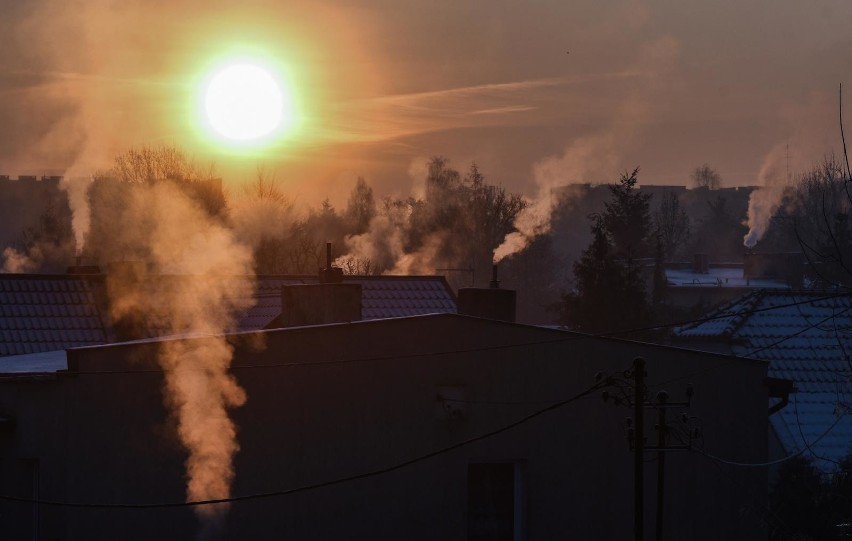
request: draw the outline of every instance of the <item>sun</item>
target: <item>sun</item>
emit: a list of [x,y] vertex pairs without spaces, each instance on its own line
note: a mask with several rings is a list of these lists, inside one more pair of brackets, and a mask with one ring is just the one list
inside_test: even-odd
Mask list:
[[288,127],[292,120],[289,97],[284,88],[278,83],[269,70],[251,63],[240,63],[227,66],[218,71],[207,83],[204,99],[204,108],[210,127],[220,136],[236,142],[251,142],[264,139],[271,135]]

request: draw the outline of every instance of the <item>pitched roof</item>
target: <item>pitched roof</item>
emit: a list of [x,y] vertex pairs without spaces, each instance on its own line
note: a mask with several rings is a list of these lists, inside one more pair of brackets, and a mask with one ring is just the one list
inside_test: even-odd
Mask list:
[[[46,275],[0,274],[0,357],[58,350],[82,346],[104,344],[115,338],[107,316],[103,275]],[[455,296],[443,276],[345,276],[344,283],[359,283],[362,287],[362,320],[440,313],[456,313]],[[238,315],[237,331],[261,330],[282,312],[281,289],[282,285],[318,284],[318,276],[309,276],[261,276],[257,279],[254,305],[243,314]],[[145,336],[165,335],[168,330],[158,326],[156,317],[146,322]],[[156,276],[160,286],[170,288],[186,277]],[[237,276],[235,280],[246,280]]]
[[[434,313],[457,313],[455,296],[443,276],[344,276],[344,283],[360,284],[362,288],[362,302],[361,315],[363,320],[422,315]],[[287,285],[312,284],[318,283],[318,276],[258,276],[256,295],[256,303],[239,319],[237,327],[239,331],[258,330],[265,328],[282,310],[281,287]]]
[[19,355],[58,350],[86,345],[103,344],[107,342],[107,335],[96,298],[92,281],[86,278],[60,275],[25,275],[3,274],[0,278],[0,356]]
[[852,293],[831,291],[788,291],[765,290],[752,293],[714,311],[709,317],[716,318],[677,328],[674,333],[676,338],[728,343],[733,355],[769,361],[769,376],[794,381],[798,391],[790,397],[791,404],[769,418],[787,453],[792,453],[805,449],[829,465],[847,455],[852,449],[852,416],[849,409],[852,404]]

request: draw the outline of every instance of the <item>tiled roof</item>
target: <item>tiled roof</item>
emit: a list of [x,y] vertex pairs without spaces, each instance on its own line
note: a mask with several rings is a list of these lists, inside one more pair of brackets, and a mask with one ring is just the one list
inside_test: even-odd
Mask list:
[[[99,301],[105,298],[102,275],[38,275],[0,274],[0,357],[27,354],[107,343],[114,335],[105,316],[107,308]],[[456,312],[455,298],[445,279],[440,276],[346,276],[344,282],[362,285],[362,319],[372,319]],[[318,276],[260,276],[257,282],[253,306],[237,319],[237,331],[261,330],[281,313],[281,286],[318,283]],[[153,314],[144,323],[143,335],[152,337],[165,335],[171,331],[159,324],[158,314]],[[163,288],[177,287],[186,276],[148,276]]]
[[0,274],[0,356],[19,355],[66,349],[72,347],[107,343],[107,338],[91,282],[85,278],[57,275],[24,275]]
[[779,291],[765,290],[750,294],[715,311],[711,316],[727,316],[675,329],[675,338],[686,338],[729,343],[733,355],[769,360],[769,376],[794,381],[798,391],[790,396],[791,404],[769,418],[786,451],[790,454],[809,447],[815,457],[827,459],[827,465],[842,458],[852,450],[852,411],[846,413],[852,405],[852,294],[829,291]]
[[[436,313],[456,313],[456,303],[452,292],[444,278],[439,276],[346,276],[343,283],[358,284],[362,285],[362,316],[363,320],[421,315]],[[257,284],[256,303],[238,322],[238,330],[261,330],[282,312],[280,288],[285,285],[314,284],[318,283],[317,276],[287,277],[260,276]]]

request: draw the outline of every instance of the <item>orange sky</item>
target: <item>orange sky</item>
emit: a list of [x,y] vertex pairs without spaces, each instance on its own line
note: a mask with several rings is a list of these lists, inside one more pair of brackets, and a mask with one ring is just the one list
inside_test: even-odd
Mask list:
[[[612,182],[623,169],[641,166],[641,183],[687,183],[690,170],[706,161],[718,169],[727,185],[761,183],[787,165],[798,171],[832,150],[840,151],[836,96],[838,83],[852,84],[852,40],[845,26],[852,18],[852,3],[845,0],[718,0],[711,3],[676,0],[576,1],[475,1],[460,3],[399,0],[300,2],[297,8],[277,2],[133,1],[0,0],[0,28],[4,41],[0,56],[0,174],[85,173],[108,164],[112,156],[128,147],[163,143],[181,145],[201,163],[213,162],[229,184],[250,180],[259,163],[275,171],[291,193],[310,203],[328,197],[342,204],[356,177],[363,176],[382,193],[408,194],[425,158],[441,154],[463,169],[474,159],[489,179],[532,196],[538,187],[572,181]],[[236,153],[206,143],[196,125],[194,98],[205,71],[224,56],[235,53],[259,56],[287,74],[296,92],[304,124],[292,137],[261,151]]]

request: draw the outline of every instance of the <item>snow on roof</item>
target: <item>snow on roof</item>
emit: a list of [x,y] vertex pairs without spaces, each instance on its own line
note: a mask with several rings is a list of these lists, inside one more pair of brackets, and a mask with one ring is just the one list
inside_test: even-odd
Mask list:
[[0,357],[0,374],[33,374],[54,373],[63,370],[67,370],[67,355],[65,350],[53,351],[35,353],[31,354]]
[[733,355],[762,359],[769,362],[768,376],[793,380],[798,391],[790,397],[791,404],[769,418],[786,451],[792,453],[809,448],[814,457],[827,459],[826,464],[831,465],[852,451],[852,389],[852,294],[833,291],[792,291],[764,290],[752,293],[716,310],[708,316],[718,318],[681,327],[674,331],[675,338],[687,338],[729,343]]
[[757,288],[787,288],[789,284],[785,280],[765,278],[755,279],[745,279],[743,266],[731,267],[711,266],[706,273],[700,273],[690,269],[665,269],[668,287],[718,287]]

